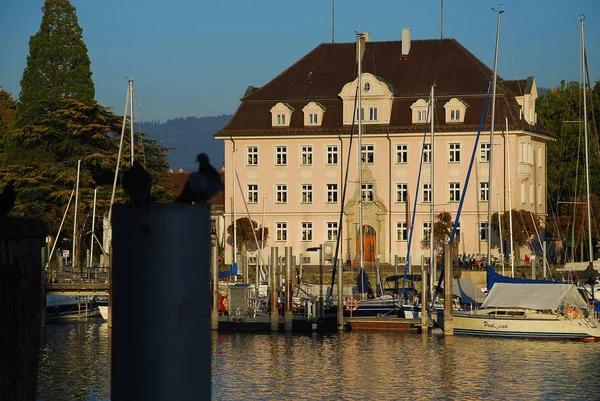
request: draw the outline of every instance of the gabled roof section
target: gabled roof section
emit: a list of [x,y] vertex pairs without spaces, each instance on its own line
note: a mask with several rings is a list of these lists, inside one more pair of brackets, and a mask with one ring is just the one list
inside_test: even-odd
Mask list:
[[[269,82],[245,96],[230,122],[214,136],[221,138],[242,135],[262,136],[349,133],[351,127],[343,125],[343,101],[338,95],[346,84],[355,80],[358,72],[355,56],[355,42],[345,43],[324,43],[319,45]],[[402,57],[402,41],[366,42],[362,72],[371,74],[387,84],[394,95],[389,123],[369,125],[369,133],[421,131],[422,126],[413,124],[410,106],[418,99],[429,97],[431,85],[435,83],[436,103],[442,104],[455,97],[469,105],[470,111],[465,117],[465,122],[435,128],[440,130],[477,129],[486,93],[493,74],[492,70],[454,39],[434,39],[430,40],[413,40],[407,57]],[[506,81],[498,76],[496,123],[501,122],[503,127],[505,117],[509,117],[509,126],[513,129],[525,128],[530,131],[551,135],[540,123],[532,126],[519,119],[519,106],[514,97],[520,95],[518,89],[521,84],[524,93],[530,80]],[[312,100],[326,108],[320,127],[305,126],[302,113],[292,113],[289,126],[272,129],[270,109],[279,102],[284,103],[299,111]],[[443,121],[439,115],[435,120]],[[485,121],[489,125],[489,115]]]

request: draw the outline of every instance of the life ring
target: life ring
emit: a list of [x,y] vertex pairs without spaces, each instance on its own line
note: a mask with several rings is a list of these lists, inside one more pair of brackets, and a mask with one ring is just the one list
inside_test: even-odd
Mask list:
[[576,318],[575,317],[575,312],[573,308],[571,307],[567,307],[566,310],[566,317],[570,319]]
[[228,297],[226,296],[221,296],[219,300],[219,311],[223,312],[223,313],[227,312],[228,308]]
[[346,309],[347,309],[351,312],[356,311],[358,308],[359,303],[358,302],[355,298],[348,298],[345,303]]

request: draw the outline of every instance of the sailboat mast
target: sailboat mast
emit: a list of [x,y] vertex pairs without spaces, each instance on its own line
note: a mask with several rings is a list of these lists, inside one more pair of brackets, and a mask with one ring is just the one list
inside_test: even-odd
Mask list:
[[515,278],[514,255],[513,238],[512,215],[512,210],[511,177],[510,170],[511,172],[510,153],[510,143],[508,135],[508,118],[505,118],[506,128],[506,138],[505,136],[506,144],[506,148],[507,164],[508,168],[507,172],[508,184],[508,197],[509,219],[509,225],[510,245],[511,273],[511,277]]
[[133,105],[134,101],[133,90],[133,79],[129,79],[129,86],[128,88],[130,96],[130,131],[131,131],[130,135],[131,157],[131,163],[133,166],[134,158],[134,122]]
[[496,93],[497,79],[498,57],[498,53],[500,29],[501,15],[504,11],[503,8],[498,11],[498,16],[496,38],[494,61],[493,83],[492,94],[491,126],[490,131],[490,141],[489,164],[488,200],[487,232],[487,263],[490,264],[491,258],[491,243],[492,239],[491,234],[491,217],[493,196],[491,196],[493,189],[493,160],[494,138],[494,127],[495,115]]
[[362,107],[362,47],[364,40],[364,36],[361,32],[357,34],[358,52],[357,56],[358,66],[358,141],[359,177],[359,239],[360,249],[359,253],[360,257],[360,266],[362,270],[364,267],[364,254],[363,231],[363,216],[362,212],[363,202],[363,190],[362,169],[363,161],[362,138],[362,117],[363,119]]
[[92,233],[91,239],[90,252],[89,263],[88,267],[92,268],[93,262],[94,243],[95,227],[96,203],[97,197],[97,188],[95,188],[94,191],[93,211],[92,216],[92,225],[91,229]]
[[586,73],[585,65],[586,55],[584,31],[584,20],[585,18],[582,14],[579,19],[580,20],[581,32],[582,60],[582,78],[584,118],[584,130],[585,152],[586,183],[586,196],[588,228],[588,242],[590,263],[593,263],[593,247],[592,242],[591,219],[590,196],[589,169],[588,134],[587,113],[586,90]]
[[431,142],[430,146],[431,150],[430,169],[430,223],[429,234],[430,256],[430,267],[432,275],[432,279],[430,281],[430,292],[432,295],[432,300],[435,287],[435,282],[437,278],[437,266],[435,257],[434,226],[434,192],[434,163],[435,157],[434,134],[434,85],[432,85],[430,95],[430,122]]

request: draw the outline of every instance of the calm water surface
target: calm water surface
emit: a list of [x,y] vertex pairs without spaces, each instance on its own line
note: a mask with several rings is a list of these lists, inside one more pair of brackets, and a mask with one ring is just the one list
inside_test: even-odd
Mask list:
[[[213,362],[213,400],[427,400],[436,399],[475,400],[482,399],[505,400],[600,400],[600,343],[552,342],[497,339],[483,339],[472,337],[447,337],[434,333],[425,334],[394,332],[346,332],[339,335],[284,335],[212,334]],[[38,400],[110,400],[110,332],[106,324],[101,322],[73,322],[47,326],[41,351]]]

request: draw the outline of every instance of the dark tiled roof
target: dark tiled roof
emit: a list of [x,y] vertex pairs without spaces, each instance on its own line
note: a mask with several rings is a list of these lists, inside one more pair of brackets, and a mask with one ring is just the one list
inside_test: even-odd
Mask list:
[[[174,192],[178,194],[182,192],[190,172],[171,172],[170,174],[171,182],[174,188]],[[225,198],[224,193],[224,183],[225,177],[224,172],[219,172],[221,179],[222,184],[220,189],[208,202],[212,207],[224,209],[224,202]]]
[[[401,56],[401,41],[367,42],[363,62],[363,72],[373,74],[386,83],[394,95],[390,124],[366,125],[366,132],[417,131],[424,129],[421,125],[412,124],[411,105],[420,98],[428,99],[431,84],[435,82],[437,130],[455,130],[459,127],[468,130],[477,129],[485,96],[493,71],[454,39],[412,40],[409,55],[404,60]],[[344,85],[357,78],[357,65],[355,58],[355,43],[323,43],[314,49],[262,87],[247,91],[231,121],[214,136],[259,135],[301,135],[324,133],[349,133],[351,128],[342,122],[343,100],[338,96]],[[509,126],[513,129],[531,130],[546,135],[551,135],[540,123],[532,127],[524,120],[519,119],[519,107],[516,101],[513,81],[503,81],[499,76],[497,90],[496,124],[501,123],[504,128],[505,117],[509,117]],[[454,96],[468,104],[464,124],[438,124],[444,121],[444,104]],[[272,128],[270,109],[278,102],[286,103],[296,111],[292,114],[289,128]],[[310,101],[319,102],[326,110],[322,119],[322,125],[317,127],[304,127],[302,108]],[[483,129],[489,129],[489,114]]]
[[532,91],[533,81],[534,77],[528,77],[527,79],[515,80],[508,80],[502,81],[502,84],[517,96],[522,96],[525,94],[530,94]]

